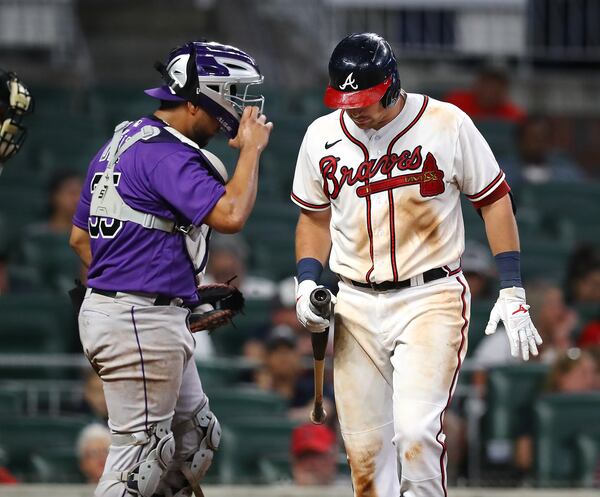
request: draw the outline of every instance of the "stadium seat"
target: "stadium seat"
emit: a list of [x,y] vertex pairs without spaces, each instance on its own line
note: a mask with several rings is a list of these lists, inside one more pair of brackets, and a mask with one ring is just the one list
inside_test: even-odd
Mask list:
[[74,447],[57,448],[51,447],[35,451],[30,458],[30,462],[32,470],[32,480],[39,483],[84,483],[84,479],[79,470],[77,453]]
[[[582,447],[582,437],[588,437],[597,448],[600,443],[600,431],[598,427],[598,413],[600,413],[600,393],[596,392],[584,394],[555,394],[542,397],[535,405],[536,437],[535,444],[535,461],[538,483],[543,486],[562,484],[567,485],[590,479],[590,475],[581,475],[582,456],[578,452]],[[588,470],[594,471],[598,467],[593,465]]]
[[243,345],[253,331],[269,322],[270,316],[270,309],[271,303],[267,300],[247,300],[244,313],[235,317],[232,324],[215,330],[211,335],[213,343],[218,354],[228,356],[239,356],[242,352]]
[[4,353],[68,352],[72,344],[76,339],[75,322],[72,309],[66,296],[43,294],[10,294],[0,296],[0,350]]
[[221,421],[226,423],[230,420],[242,417],[247,418],[276,416],[280,415],[285,416],[287,405],[287,400],[277,394],[260,390],[253,387],[231,387],[213,390],[210,396],[211,409],[215,412]]
[[477,299],[471,303],[471,312],[468,335],[468,344],[467,357],[471,357],[481,341],[485,336],[485,328],[489,319],[491,310],[494,304],[494,300],[485,300]]
[[497,367],[490,370],[488,375],[487,400],[488,405],[487,418],[488,434],[490,438],[499,439],[507,439],[514,437],[517,418],[522,412],[522,408],[530,405],[532,401],[541,391],[549,370],[549,366],[542,363],[524,363],[515,365]]
[[[251,369],[251,365],[239,358],[214,357],[208,358],[197,359],[196,363],[204,388],[210,395],[213,391],[227,388],[240,382],[245,374]],[[220,331],[215,332],[220,334]]]
[[27,184],[17,185],[11,185],[0,182],[0,213],[13,236],[18,236],[28,224],[43,219],[46,207],[46,192],[41,188]]
[[600,232],[597,228],[600,215],[600,185],[593,182],[583,183],[552,183],[537,185],[529,185],[522,188],[521,197],[524,204],[540,212],[544,222],[557,221],[562,220],[567,226],[569,233],[573,239],[580,241],[600,242]]
[[468,240],[475,240],[480,242],[487,243],[487,239],[483,220],[479,215],[477,211],[469,200],[468,201],[463,195],[461,198],[461,205],[463,218],[465,229],[465,238]]
[[581,434],[577,436],[575,440],[577,469],[576,474],[576,481],[575,485],[585,487],[593,487],[597,482],[597,467],[600,460],[600,428],[591,433]]
[[69,245],[69,238],[68,234],[44,233],[27,236],[22,244],[24,263],[33,268],[40,274],[46,287],[50,289],[65,292],[74,286],[74,279],[79,278],[81,263],[78,257]]
[[564,279],[568,258],[572,250],[572,243],[558,240],[541,239],[535,236],[529,236],[525,233],[521,233],[521,260],[522,276],[525,281],[537,279],[549,279],[561,283]]
[[0,416],[17,415],[21,415],[24,411],[25,401],[25,397],[24,392],[17,392],[2,390],[0,390]]
[[[260,471],[267,481],[276,482],[288,482],[292,480],[291,454],[286,455],[272,456],[265,455],[260,461]],[[338,454],[337,461],[337,474],[350,477],[350,469],[345,452]]]
[[298,423],[284,418],[259,418],[255,419],[243,419],[231,420],[223,426],[223,443],[220,456],[220,481],[227,484],[236,483],[268,483],[269,474],[264,474],[261,468],[261,461],[274,457],[285,457],[289,453],[291,432]]
[[4,447],[8,454],[8,468],[20,477],[29,477],[33,472],[31,465],[31,456],[38,451],[49,447],[56,448],[73,449],[79,433],[88,422],[80,418],[23,417],[4,417],[0,418],[0,446]]
[[486,119],[476,120],[476,126],[488,143],[490,147],[496,156],[507,156],[514,155],[515,151],[516,124],[505,120]]

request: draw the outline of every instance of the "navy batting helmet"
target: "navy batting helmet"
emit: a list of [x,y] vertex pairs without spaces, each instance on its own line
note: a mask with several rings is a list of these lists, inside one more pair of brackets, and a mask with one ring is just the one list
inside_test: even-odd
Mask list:
[[380,101],[385,108],[396,102],[401,92],[401,85],[394,53],[388,42],[380,36],[374,33],[355,33],[344,38],[335,48],[331,56],[329,64],[329,73],[330,81],[324,96],[324,103],[331,108],[341,108],[346,109],[364,107]]
[[246,53],[234,47],[206,41],[194,41],[171,51],[166,65],[158,61],[155,66],[162,76],[166,84],[160,87],[146,90],[146,94],[155,98],[170,101],[188,101],[202,108],[219,121],[222,130],[233,138],[237,133],[239,122],[244,107],[250,105],[259,106],[261,113],[265,97],[261,95],[250,95],[249,88],[262,83],[263,77],[254,59]]

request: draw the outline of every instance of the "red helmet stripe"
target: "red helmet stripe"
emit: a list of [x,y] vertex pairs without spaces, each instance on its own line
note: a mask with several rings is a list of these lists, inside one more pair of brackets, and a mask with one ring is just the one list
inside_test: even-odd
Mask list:
[[347,109],[365,107],[375,103],[381,99],[385,94],[392,82],[392,77],[390,77],[378,85],[366,89],[349,92],[342,91],[329,85],[325,91],[324,102],[327,107],[334,109]]

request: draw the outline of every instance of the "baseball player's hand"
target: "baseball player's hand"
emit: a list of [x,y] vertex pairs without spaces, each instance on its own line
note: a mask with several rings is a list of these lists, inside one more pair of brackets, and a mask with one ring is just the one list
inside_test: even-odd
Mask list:
[[238,132],[235,138],[229,140],[229,145],[234,148],[241,150],[247,148],[254,149],[261,153],[268,143],[271,130],[273,126],[273,122],[267,122],[265,114],[259,114],[259,108],[255,106],[251,106],[244,109],[240,122]]
[[498,322],[502,319],[508,336],[512,357],[518,357],[520,347],[523,360],[528,361],[530,353],[536,357],[538,354],[538,346],[542,344],[542,340],[531,319],[529,312],[529,305],[526,304],[525,295],[525,291],[523,288],[513,287],[500,290],[499,297],[494,306],[491,312],[490,318],[485,330],[486,336],[495,333]]
[[[295,277],[296,287],[296,312],[298,320],[306,329],[314,333],[321,333],[328,329],[329,325],[329,320],[318,315],[310,308],[310,296],[312,291],[319,286],[313,280],[305,280],[298,284],[297,280]],[[335,296],[331,295],[331,303],[335,305],[336,301]]]

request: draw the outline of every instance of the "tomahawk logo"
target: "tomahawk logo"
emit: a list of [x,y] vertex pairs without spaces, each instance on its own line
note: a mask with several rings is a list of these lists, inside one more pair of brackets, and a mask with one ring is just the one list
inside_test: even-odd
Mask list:
[[346,89],[349,85],[351,89],[355,90],[359,89],[353,77],[353,73],[351,72],[347,77],[344,83],[338,87],[342,90]]

